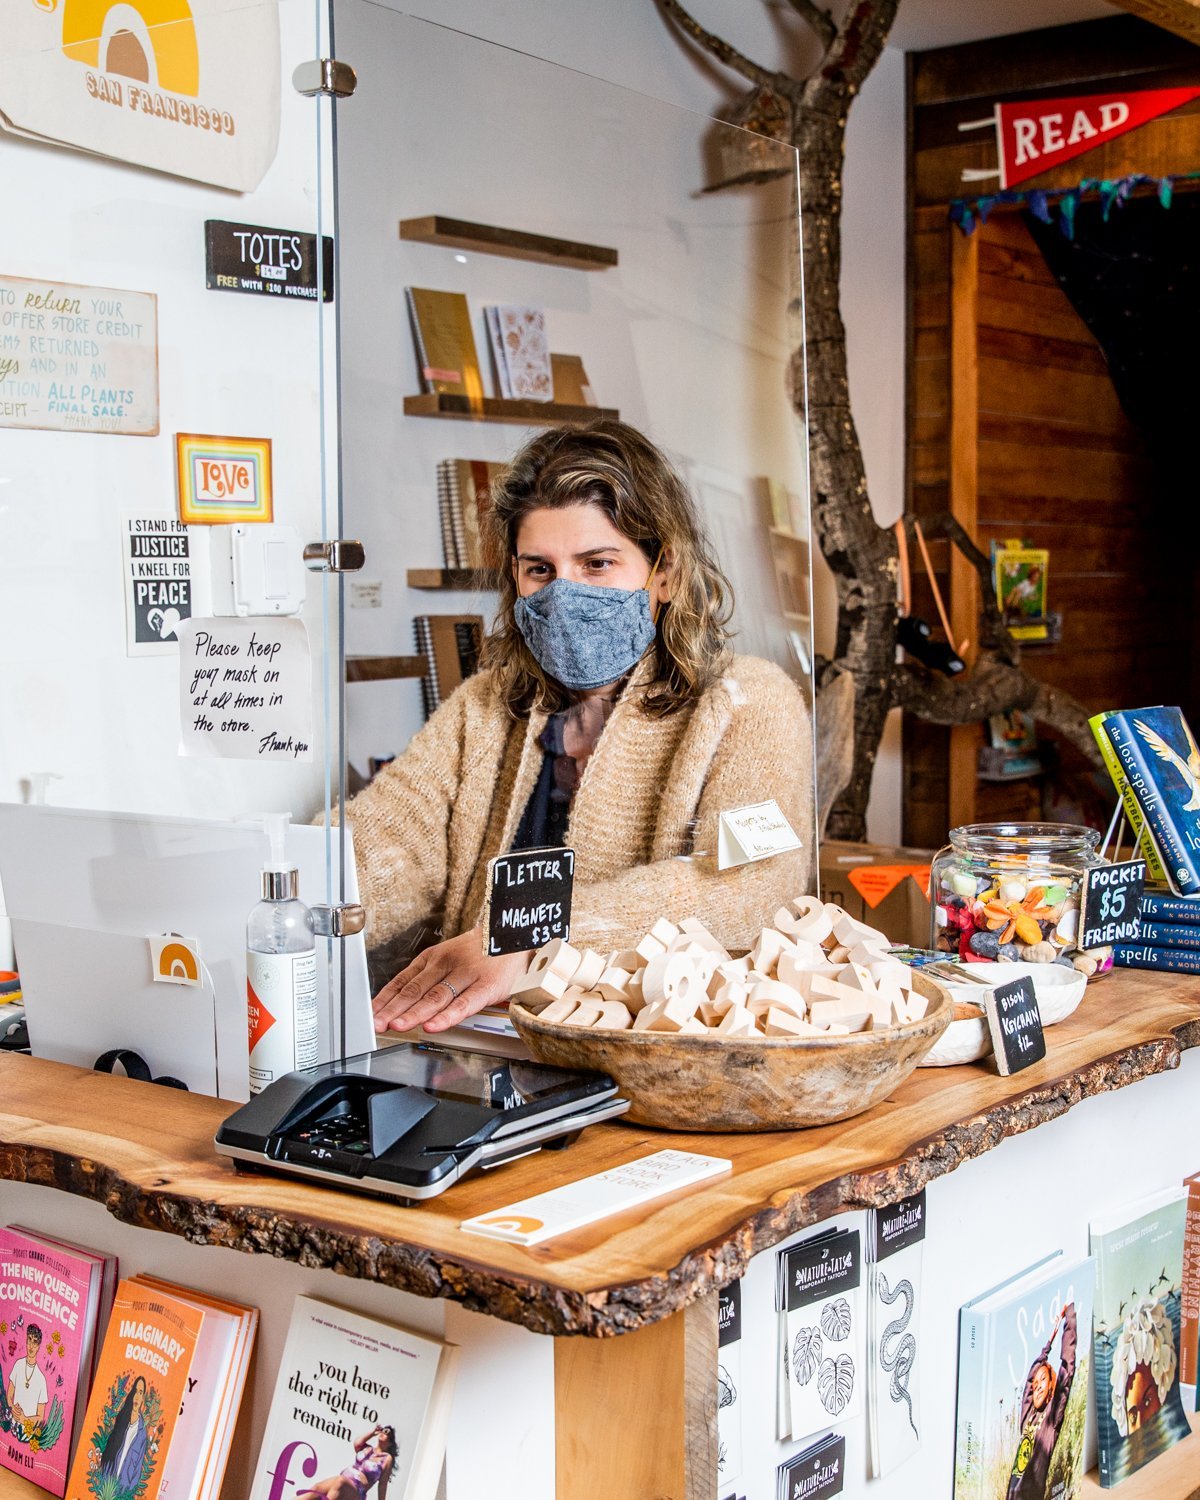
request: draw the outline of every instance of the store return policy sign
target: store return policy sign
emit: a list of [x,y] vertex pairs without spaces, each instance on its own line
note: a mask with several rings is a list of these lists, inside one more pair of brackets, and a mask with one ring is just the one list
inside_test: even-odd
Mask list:
[[212,290],[278,297],[282,300],[316,300],[319,295],[325,303],[333,300],[333,239],[324,235],[318,289],[317,236],[313,234],[210,219],[205,225],[207,287]]
[[181,755],[264,761],[312,760],[312,687],[310,652],[306,628],[300,619],[222,617],[186,620],[179,626],[180,666]]
[[155,294],[0,275],[0,427],[152,436],[158,433],[157,303]]
[[499,856],[489,861],[488,906],[486,921],[487,954],[493,956],[539,948],[557,938],[565,941],[569,938],[575,855],[573,849],[556,847],[530,850]]

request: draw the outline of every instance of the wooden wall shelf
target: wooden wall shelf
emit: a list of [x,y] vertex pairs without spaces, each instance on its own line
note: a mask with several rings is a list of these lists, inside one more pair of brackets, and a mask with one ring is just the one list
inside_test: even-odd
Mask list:
[[350,656],[346,658],[345,679],[347,683],[369,681],[423,678],[427,673],[427,664],[424,656]]
[[431,215],[400,221],[399,231],[400,239],[587,271],[610,269],[618,264],[618,251],[612,248],[540,235],[510,228],[463,221],[440,215]]
[[498,588],[498,575],[494,570],[461,568],[409,568],[406,575],[407,586],[414,589],[433,590],[490,591]]
[[404,397],[404,414],[410,416],[529,425],[585,424],[600,419],[619,420],[619,410],[610,408],[568,405],[559,403],[486,398],[474,404],[468,396],[448,394],[424,393]]

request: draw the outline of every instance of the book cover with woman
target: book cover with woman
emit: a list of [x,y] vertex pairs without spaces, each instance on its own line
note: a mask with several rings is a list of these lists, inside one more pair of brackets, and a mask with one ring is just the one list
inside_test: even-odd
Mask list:
[[117,1289],[67,1489],[68,1500],[155,1500],[160,1488],[171,1439],[177,1423],[203,1321],[203,1312],[157,1288],[152,1289],[124,1279]]
[[1090,1258],[1067,1264],[1058,1252],[965,1305],[960,1322],[955,1500],[1070,1500],[1080,1493],[1084,1475],[1084,1432],[1087,1408],[1094,1269]]

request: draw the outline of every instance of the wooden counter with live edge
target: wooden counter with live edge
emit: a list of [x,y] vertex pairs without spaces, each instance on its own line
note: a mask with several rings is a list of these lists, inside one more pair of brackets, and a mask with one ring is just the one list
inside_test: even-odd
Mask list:
[[[887,1204],[1098,1096],[1179,1067],[1184,1050],[1200,1045],[1200,982],[1182,976],[1124,971],[1090,985],[1079,1010],[1049,1031],[1047,1059],[1011,1078],[999,1077],[981,1065],[916,1070],[888,1102],[855,1119],[818,1129],[751,1135],[672,1134],[619,1123],[592,1127],[562,1152],[543,1152],[459,1183],[438,1199],[410,1208],[292,1180],[239,1173],[211,1145],[229,1104],[21,1056],[0,1054],[0,1178],[95,1199],[120,1221],[189,1240],[287,1260],[467,1307],[553,1338],[558,1500],[603,1493],[610,1500],[717,1495],[715,1292],[747,1271],[752,1256],[843,1209]],[[462,1220],[667,1146],[729,1157],[732,1174],[530,1249],[463,1235]],[[1127,1199],[1146,1189],[1128,1181]]]

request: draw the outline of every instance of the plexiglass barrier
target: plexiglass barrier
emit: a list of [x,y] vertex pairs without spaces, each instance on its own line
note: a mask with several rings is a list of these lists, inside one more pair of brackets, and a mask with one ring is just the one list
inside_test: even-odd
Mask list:
[[[340,268],[339,358],[346,528],[366,545],[366,567],[346,590],[348,782],[360,788],[394,760],[466,675],[505,601],[500,585],[512,559],[486,552],[490,487],[528,440],[562,425],[618,419],[653,441],[684,480],[734,597],[733,650],[775,663],[801,687],[811,716],[811,605],[806,437],[803,416],[803,326],[796,152],[789,146],[365,0],[333,0],[338,57],[357,72],[356,94],[339,104],[336,164]],[[467,841],[480,862],[521,829],[505,783],[511,748],[494,754],[494,797],[482,815],[463,785],[450,835],[438,826],[424,862],[439,869],[420,899],[407,899],[423,877],[417,851],[396,844],[395,902],[407,924],[427,915],[424,936],[451,936],[471,920],[483,892],[482,873],[454,874]],[[658,830],[674,854],[716,855]],[[796,830],[810,851],[816,847],[811,803]],[[750,775],[738,793],[747,804],[771,794]],[[787,754],[806,760],[811,736],[799,735]],[[566,842],[597,836],[580,830],[569,824]],[[395,972],[395,953],[376,975]]]
[[[336,585],[301,565],[302,547],[339,534],[333,462],[332,261],[317,249],[332,220],[328,104],[297,92],[292,71],[322,54],[329,18],[312,0],[243,4],[197,0],[188,8],[77,4],[8,6],[0,71],[0,171],[9,197],[0,272],[0,863],[8,918],[0,922],[0,969],[14,941],[35,1052],[86,1065],[117,1044],[141,1050],[153,1075],[175,1074],[195,1088],[242,1098],[246,1088],[245,924],[268,852],[263,815],[286,811],[297,826],[319,814],[337,780],[340,664]],[[288,843],[308,904],[337,899],[336,843],[319,828],[296,827]],[[321,1049],[338,1047],[336,944],[317,940]]]

